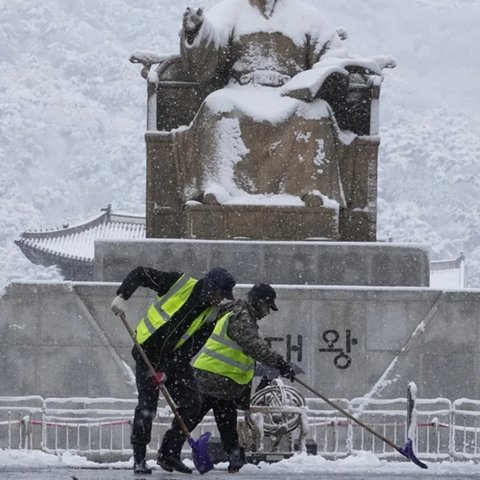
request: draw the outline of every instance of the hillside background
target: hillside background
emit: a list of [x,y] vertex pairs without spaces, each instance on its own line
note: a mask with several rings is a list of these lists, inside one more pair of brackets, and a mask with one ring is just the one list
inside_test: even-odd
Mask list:
[[[0,288],[13,279],[60,279],[56,270],[32,265],[12,242],[23,230],[79,222],[95,215],[109,202],[115,210],[145,214],[145,156],[144,141],[146,88],[138,67],[127,62],[131,52],[138,49],[166,53],[178,52],[178,35],[182,14],[187,5],[210,7],[217,0],[107,0],[0,0]],[[463,251],[467,260],[470,287],[480,286],[480,86],[480,0],[309,0],[321,9],[332,25],[345,28],[349,34],[347,42],[351,54],[361,56],[389,54],[397,60],[398,68],[386,71],[381,100],[381,146],[379,170],[379,237],[392,237],[394,241],[428,243],[431,247],[431,258],[453,258]]]

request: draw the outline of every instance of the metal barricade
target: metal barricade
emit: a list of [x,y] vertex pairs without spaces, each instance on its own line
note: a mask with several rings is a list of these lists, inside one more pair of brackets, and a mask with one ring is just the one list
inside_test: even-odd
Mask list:
[[480,456],[479,422],[480,416],[480,401],[467,399],[457,399],[453,404],[449,431],[450,435],[451,451],[451,457],[455,459],[468,460],[477,460]]
[[0,449],[37,449],[42,448],[42,441],[41,430],[32,429],[32,425],[37,422],[41,423],[43,418],[44,410],[44,399],[39,396],[25,396],[23,397],[0,397]]
[[[47,453],[59,454],[65,452],[81,455],[96,461],[111,461],[131,458],[130,431],[136,400],[111,398],[43,398],[39,396],[0,397],[0,448],[41,450]],[[453,402],[445,398],[427,399],[418,398],[416,402],[418,427],[415,437],[415,450],[419,458],[432,461],[447,460],[480,460],[480,401],[468,399],[458,399]],[[309,398],[305,407],[285,407],[302,415],[304,432],[309,440],[315,442],[318,454],[330,459],[342,458],[359,451],[370,451],[380,458],[392,459],[398,457],[398,453],[350,420],[344,417],[320,399]],[[405,443],[407,432],[406,398],[376,400],[359,398],[354,400],[334,399],[335,403],[360,418],[363,422],[394,443],[401,446]],[[152,455],[159,447],[164,433],[169,426],[173,417],[168,407],[160,405],[153,426],[149,451]],[[218,437],[218,431],[212,416],[207,416],[192,434],[197,436],[208,430]],[[281,412],[283,407],[258,407],[258,414],[270,415],[276,411]]]

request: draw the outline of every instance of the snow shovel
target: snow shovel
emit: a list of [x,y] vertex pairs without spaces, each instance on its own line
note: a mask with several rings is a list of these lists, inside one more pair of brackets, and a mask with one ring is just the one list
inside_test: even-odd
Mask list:
[[144,350],[138,341],[128,322],[124,313],[120,313],[120,317],[134,342],[136,347],[141,355],[148,369],[154,383],[159,388],[172,411],[191,447],[192,451],[192,459],[195,466],[201,475],[206,473],[214,468],[214,465],[208,454],[208,441],[211,435],[211,432],[206,432],[200,436],[198,440],[193,439],[178,411],[176,406],[166,387],[164,386],[165,376],[164,372],[156,372],[148,358]]
[[417,458],[413,450],[413,443],[412,439],[408,438],[404,448],[398,446],[388,439],[379,433],[375,431],[345,410],[311,387],[295,377],[295,379],[298,383],[331,406],[366,430],[370,433],[384,442],[416,465],[423,469],[427,469],[429,467]]

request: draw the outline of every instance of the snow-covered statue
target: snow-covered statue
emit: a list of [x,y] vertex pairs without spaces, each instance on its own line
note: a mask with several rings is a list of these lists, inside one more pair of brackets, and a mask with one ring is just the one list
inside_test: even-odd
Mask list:
[[[147,204],[156,205],[150,213],[150,224],[158,223],[160,227],[149,229],[154,236],[195,236],[299,239],[317,237],[371,240],[375,233],[376,195],[376,149],[373,166],[351,156],[358,148],[356,137],[376,135],[372,106],[378,97],[382,68],[391,62],[388,58],[367,59],[349,58],[341,39],[345,34],[329,27],[316,7],[301,0],[222,0],[205,14],[202,9],[186,8],[180,35],[180,56],[159,57],[137,54],[132,60],[147,65],[162,60],[158,69],[144,72],[150,83],[150,117],[155,106],[158,110],[148,128],[162,131],[161,135],[147,134],[147,153],[150,157],[149,172],[156,179],[147,180]],[[302,217],[304,210],[298,209],[299,230],[282,235],[265,232],[252,233],[248,225],[253,222],[265,224],[260,214],[278,213],[277,225],[282,223],[281,212],[295,211],[295,207],[317,210],[317,219]],[[201,205],[217,206],[217,219],[224,227],[214,234],[212,228],[201,230]],[[178,235],[165,230],[166,206],[179,211],[172,224],[179,225]],[[342,214],[350,230],[352,225],[363,233],[342,233]],[[359,188],[367,189],[360,204],[351,201]],[[158,186],[158,180],[170,171],[170,185]],[[232,218],[239,218],[239,205],[250,205],[243,212],[244,221],[235,222]],[[363,218],[355,220],[348,212],[364,210]],[[355,169],[362,185],[356,185]],[[360,167],[371,171],[360,175]],[[190,218],[177,220],[182,213]],[[371,223],[365,228],[365,217]],[[192,230],[197,218],[197,231]],[[367,141],[366,150],[373,149]]]

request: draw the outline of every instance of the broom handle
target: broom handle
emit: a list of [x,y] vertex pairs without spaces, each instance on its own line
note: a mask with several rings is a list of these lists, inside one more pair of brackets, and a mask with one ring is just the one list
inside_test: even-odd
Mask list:
[[401,448],[385,437],[355,417],[347,411],[330,400],[319,392],[315,390],[301,380],[295,377],[295,381],[297,382],[311,392],[348,418],[353,421],[373,435],[378,438],[397,451],[403,454]]
[[[124,313],[120,313],[120,317],[124,325],[128,331],[135,344],[135,345],[146,365],[152,377],[156,375],[156,372],[153,367],[144,350],[140,344],[137,340],[135,334],[131,328],[128,322]],[[159,385],[159,388],[167,402],[180,426],[184,434],[187,438],[191,438],[191,435],[178,411],[176,406],[170,394],[167,389],[164,385]]]

